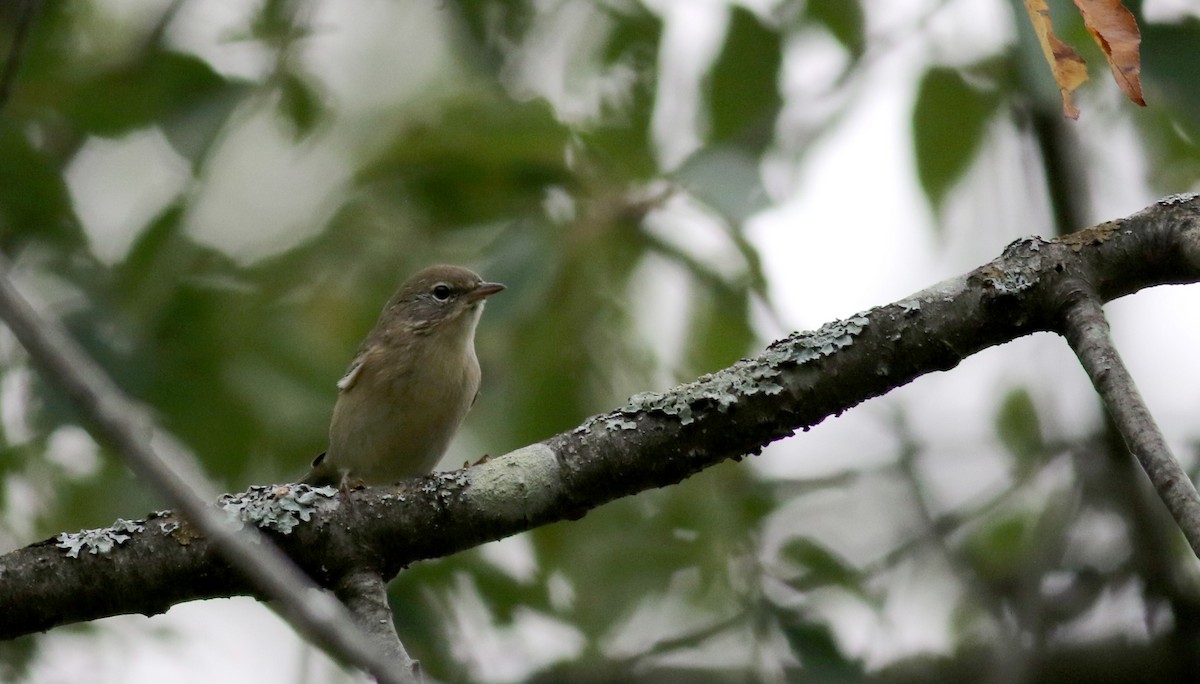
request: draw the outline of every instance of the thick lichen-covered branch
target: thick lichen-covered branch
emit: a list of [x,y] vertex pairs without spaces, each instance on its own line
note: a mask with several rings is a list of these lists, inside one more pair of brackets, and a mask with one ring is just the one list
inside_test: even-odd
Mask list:
[[[1063,312],[1070,302],[1068,283],[1086,283],[1102,302],[1154,285],[1200,281],[1200,198],[1178,195],[1134,215],[1057,240],[1028,238],[1013,242],[996,260],[895,302],[775,342],[759,354],[669,391],[635,395],[628,403],[547,440],[460,471],[435,474],[395,486],[353,491],[344,505],[323,504],[326,494],[293,485],[267,486],[244,494],[278,501],[235,501],[248,520],[285,520],[287,525],[267,525],[269,533],[310,575],[329,588],[364,568],[385,578],[417,560],[443,556],[554,521],[577,518],[612,499],[679,482],[710,465],[756,453],[766,444],[806,428],[931,372],[951,369],[974,352],[1040,331],[1063,332]],[[122,528],[104,563],[88,552],[72,558],[52,540],[0,557],[0,591],[24,610],[39,600],[48,602],[20,625],[0,622],[0,637],[119,612],[155,612],[177,601],[248,592],[248,586],[216,559],[206,538],[161,533],[175,520],[167,516],[132,532]],[[88,587],[128,582],[133,557],[142,583],[156,579],[154,598],[128,597],[123,605],[91,596]],[[63,574],[52,580],[46,567]]]

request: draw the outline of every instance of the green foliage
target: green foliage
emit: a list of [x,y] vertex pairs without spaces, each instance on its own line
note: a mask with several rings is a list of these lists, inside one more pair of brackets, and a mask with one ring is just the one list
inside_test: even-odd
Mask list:
[[985,521],[981,527],[972,533],[965,546],[965,556],[981,580],[1003,592],[1011,591],[1018,583],[1025,553],[1032,547],[1034,523],[1028,515],[1021,512],[1013,512]]
[[801,589],[818,587],[837,586],[856,592],[860,591],[862,580],[862,573],[848,563],[835,552],[813,540],[801,537],[797,537],[788,541],[781,551],[781,556],[795,567],[799,574],[797,578],[788,583],[794,587]]
[[294,127],[297,138],[301,138],[309,133],[311,133],[326,113],[322,98],[309,79],[293,73],[287,73],[282,76],[280,86],[280,112]]
[[800,658],[803,665],[803,676],[814,681],[827,682],[831,684],[869,681],[863,666],[845,657],[830,627],[822,622],[799,619],[795,619],[788,622],[783,632],[789,644]]
[[956,68],[931,68],[921,79],[913,112],[913,134],[918,179],[931,204],[937,209],[949,191],[965,172],[981,146],[987,123],[991,120],[1000,101],[996,95],[984,92],[970,84]]
[[197,57],[165,51],[146,51],[130,61],[89,77],[86,81],[73,83],[62,91],[67,97],[60,106],[69,119],[84,124],[79,132],[113,137],[137,128],[153,124],[168,126],[221,96],[229,84],[205,62]]
[[765,26],[752,12],[736,6],[732,11],[725,44],[712,69],[710,87],[710,140],[716,144],[738,137],[750,151],[760,151],[771,140],[775,118],[782,103],[778,85],[782,56],[782,38],[778,30]]
[[861,57],[866,44],[865,27],[865,18],[860,0],[809,0],[805,4],[806,17],[826,27],[830,32],[847,50],[855,58]]
[[[501,217],[534,215],[548,188],[571,183],[565,157],[569,130],[556,120],[545,102],[514,103],[503,99],[475,96],[466,101],[448,103],[434,122],[416,124],[402,132],[363,167],[357,179],[365,188],[386,187],[388,196],[379,199],[421,208],[434,227],[460,225],[489,221]],[[453,136],[439,135],[442,130],[457,131]]]
[[1021,472],[1029,473],[1046,450],[1036,408],[1027,390],[1023,389],[1014,389],[1005,396],[996,419],[996,430],[1002,444],[1017,460]]
[[38,152],[15,124],[5,120],[0,120],[0,159],[5,160],[0,166],[0,239],[6,249],[11,249],[33,236],[40,240],[61,244],[76,245],[81,238],[68,197],[65,183],[55,161]]
[[1200,26],[1195,20],[1180,24],[1153,24],[1143,27],[1143,74],[1147,99],[1152,106],[1140,112],[1136,120],[1150,150],[1151,160],[1148,166],[1157,188],[1187,188],[1200,174],[1200,96],[1190,84],[1195,72],[1195,46],[1200,38]]

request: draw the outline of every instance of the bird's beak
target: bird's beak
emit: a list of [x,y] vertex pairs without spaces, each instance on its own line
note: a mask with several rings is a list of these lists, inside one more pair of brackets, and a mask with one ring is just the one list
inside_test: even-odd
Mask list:
[[505,285],[499,283],[489,282],[482,282],[465,295],[466,300],[471,303],[483,300],[505,289]]

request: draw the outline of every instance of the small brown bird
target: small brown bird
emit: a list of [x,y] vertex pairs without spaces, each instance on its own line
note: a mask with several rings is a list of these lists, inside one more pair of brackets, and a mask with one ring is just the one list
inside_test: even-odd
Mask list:
[[474,335],[487,298],[504,289],[504,285],[485,281],[468,269],[440,264],[422,270],[405,282],[387,303],[375,325],[361,345],[345,376],[337,384],[339,393],[330,424],[328,450],[313,461],[312,470],[300,481],[308,485],[344,485],[351,480],[368,484],[386,484],[429,473],[437,463],[475,400],[480,382],[480,369],[474,347]]

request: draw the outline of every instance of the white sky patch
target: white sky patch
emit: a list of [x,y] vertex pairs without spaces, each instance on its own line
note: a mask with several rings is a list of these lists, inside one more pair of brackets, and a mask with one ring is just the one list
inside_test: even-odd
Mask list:
[[458,659],[466,665],[469,680],[474,682],[503,683],[524,681],[532,674],[557,662],[577,657],[582,651],[586,639],[573,626],[547,615],[523,607],[515,610],[510,624],[502,625],[496,623],[472,579],[463,572],[456,577],[455,588],[442,604],[447,607],[451,646]]
[[916,554],[893,570],[883,580],[886,587],[881,616],[888,638],[875,641],[867,652],[866,661],[869,668],[874,662],[883,665],[903,657],[949,655],[953,651],[956,613],[964,590],[957,583],[954,573],[940,554]]
[[1190,17],[1200,17],[1200,5],[1194,0],[1145,0],[1142,12],[1146,21],[1151,22],[1178,22]]
[[[313,32],[306,40],[301,55],[306,69],[326,87],[341,114],[374,113],[406,114],[408,106],[435,108],[441,100],[430,95],[446,88],[445,84],[461,85],[461,74],[450,72],[455,68],[454,37],[446,34],[456,29],[453,6],[436,2],[394,2],[383,0],[337,0],[315,3],[311,21]],[[360,137],[367,136],[371,131],[350,131]]]
[[673,169],[700,146],[706,123],[702,118],[701,81],[722,47],[728,22],[728,9],[725,2],[687,0],[654,2],[664,22],[660,47],[658,69],[660,74],[651,121],[652,136],[659,155],[660,164],[665,168]]
[[31,667],[29,681],[50,684],[87,681],[91,684],[158,684],[168,680],[175,684],[210,684],[214,681],[275,683],[294,682],[366,682],[366,678],[351,678],[321,652],[303,642],[287,624],[262,604],[248,597],[187,602],[173,607],[166,613],[148,618],[138,615],[117,616],[88,623],[96,629],[82,632],[66,629],[54,630],[40,637],[37,657]]
[[100,464],[98,446],[85,429],[75,425],[68,425],[58,428],[51,434],[46,447],[46,459],[59,466],[70,477],[75,479],[86,477],[96,472]]
[[254,108],[234,115],[237,122],[217,145],[208,164],[209,168],[185,219],[186,232],[198,242],[222,251],[240,263],[247,264],[285,250],[317,234],[325,225],[350,180],[351,170],[343,149],[317,134],[300,144],[295,143],[269,103],[260,100]]
[[878,474],[863,474],[841,486],[827,487],[797,496],[784,503],[769,516],[762,533],[761,556],[769,559],[777,557],[790,539],[804,537],[821,544],[845,558],[847,562],[860,567],[877,560],[896,544],[907,539],[922,530],[922,522],[914,508],[909,487],[890,471]]
[[808,329],[900,297],[931,283],[931,270],[922,266],[932,255],[931,221],[914,179],[909,125],[915,72],[922,67],[912,55],[895,54],[866,78],[860,103],[808,154],[790,198],[748,221],[748,235],[759,250],[777,306],[785,322],[795,329]]
[[1080,115],[1076,132],[1084,157],[1077,162],[1088,169],[1103,169],[1103,173],[1087,173],[1089,184],[1087,190],[1093,215],[1085,218],[1090,222],[1098,222],[1134,213],[1142,209],[1157,199],[1156,194],[1149,186],[1150,171],[1147,164],[1155,155],[1147,150],[1134,122],[1125,108],[1130,105],[1116,84],[1110,78],[1100,78],[1088,88],[1079,91],[1078,105],[1087,116]]
[[614,22],[607,13],[588,0],[568,0],[562,2],[540,3],[521,44],[507,54],[502,77],[517,97],[523,99],[541,97],[551,103],[561,120],[576,124],[586,124],[607,110],[621,111],[627,104],[638,75],[629,64],[603,64],[601,57]]
[[247,28],[263,3],[262,0],[224,0],[220,2],[184,2],[166,31],[167,42],[182,52],[194,54],[204,60],[217,72],[227,77],[257,81],[265,78],[272,68],[273,58],[270,50],[259,41],[250,39]]
[[536,578],[538,571],[538,565],[535,552],[528,536],[524,535],[516,535],[485,544],[479,547],[479,552],[485,560],[517,581],[523,583],[529,583]]
[[117,139],[91,137],[73,157],[64,174],[74,206],[96,256],[111,265],[124,258],[132,244],[154,217],[179,196],[191,180],[190,166],[171,146],[158,128],[147,128]]
[[547,592],[550,604],[556,611],[565,612],[573,609],[575,598],[575,590],[568,577],[560,571],[555,570],[547,579],[546,584]]
[[0,423],[3,427],[5,444],[12,446],[19,445],[28,441],[33,435],[28,419],[28,409],[31,400],[30,389],[32,378],[31,372],[28,368],[18,367],[6,371],[0,379]]
[[888,398],[884,397],[835,418],[830,417],[807,432],[798,432],[796,437],[782,440],[769,445],[760,456],[746,462],[767,477],[782,479],[812,479],[828,477],[845,472],[877,468],[894,462],[899,448],[899,442],[893,422],[889,415]]
[[668,369],[663,376],[653,379],[653,387],[665,387],[675,383],[669,369],[676,367],[683,355],[692,307],[691,278],[683,266],[651,251],[640,262],[630,278],[627,301],[639,326],[639,330],[644,342],[653,350],[661,366]]
[[1162,429],[1175,456],[1189,469],[1197,456],[1195,441],[1200,434],[1197,418],[1200,413],[1200,364],[1196,360],[1196,350],[1200,348],[1200,317],[1194,314],[1200,310],[1200,285],[1149,288],[1106,305],[1115,343],[1154,418]]
[[1067,539],[1063,567],[1070,568],[1090,568],[1106,574],[1119,572],[1120,566],[1127,562],[1136,544],[1131,537],[1130,521],[1116,511],[1087,508],[1081,511],[1075,522],[1067,532]]
[[664,208],[650,212],[643,224],[644,229],[650,234],[687,256],[693,259],[722,278],[732,280],[746,272],[747,266],[732,238],[716,217],[705,207],[686,195],[677,194],[668,199]]
[[10,474],[0,481],[5,503],[3,525],[0,525],[0,553],[7,553],[23,546],[39,531],[37,526],[47,509],[55,506],[59,503],[54,496],[49,496],[26,476],[18,474]]
[[940,63],[966,65],[990,58],[1003,51],[1005,47],[1016,40],[1018,22],[1024,22],[1020,30],[1029,29],[1028,20],[1022,12],[1018,17],[1007,3],[1001,3],[994,0],[954,0],[945,3],[930,15],[920,34],[921,40],[929,43],[933,51],[934,60]]
[[[601,650],[607,657],[618,660],[635,656],[644,652],[655,643],[691,632],[701,625],[706,625],[724,618],[681,597],[695,592],[700,585],[700,574],[697,568],[689,567],[678,570],[672,575],[669,588],[661,594],[649,594],[640,601],[625,618],[614,623],[602,639]],[[722,653],[727,662],[744,654]]]
[[1120,639],[1143,644],[1150,640],[1147,606],[1144,589],[1138,581],[1128,581],[1118,586],[1106,586],[1090,610],[1074,621],[1055,630],[1051,637],[1052,643],[1081,644],[1093,644],[1107,640]]

